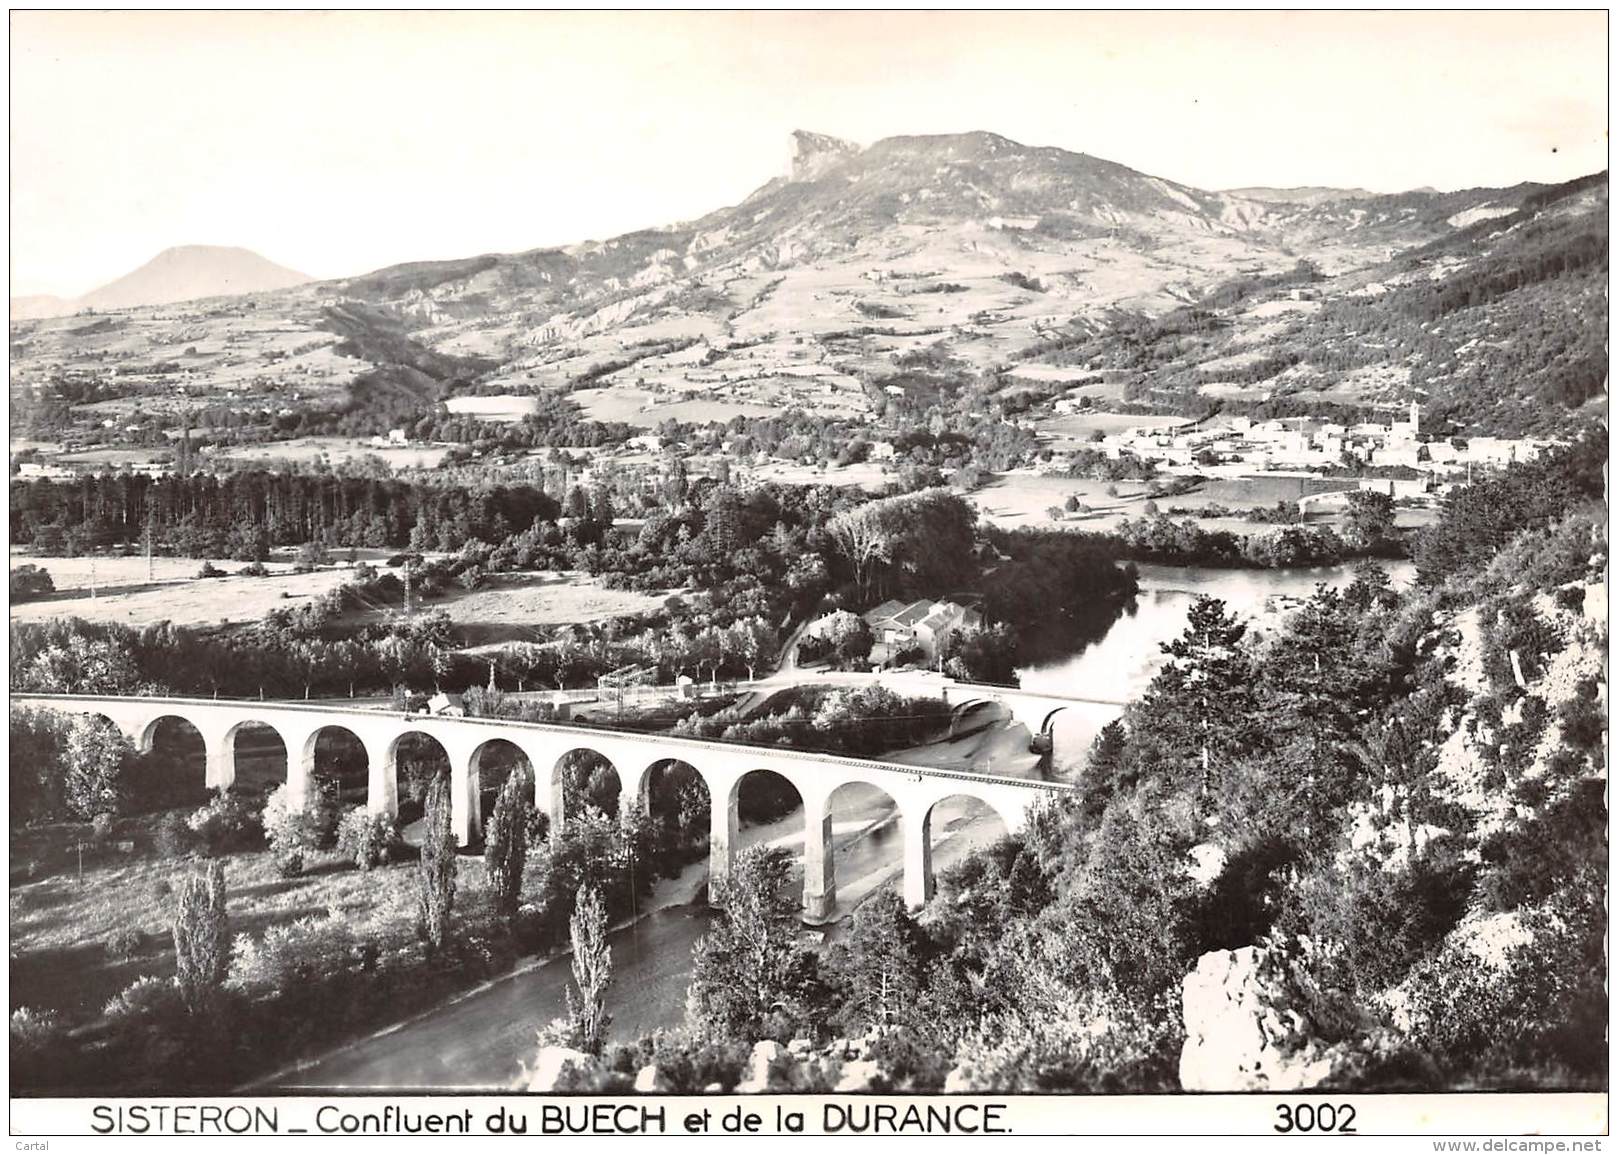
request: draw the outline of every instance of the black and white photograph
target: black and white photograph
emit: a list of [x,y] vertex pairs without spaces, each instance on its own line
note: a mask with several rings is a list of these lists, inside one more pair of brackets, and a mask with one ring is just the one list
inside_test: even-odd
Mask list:
[[445,1134],[494,1131],[493,1106],[569,1133],[1606,1134],[1609,1075],[1608,740],[1609,15],[1607,11],[12,11],[9,16],[9,1071],[13,1134]]

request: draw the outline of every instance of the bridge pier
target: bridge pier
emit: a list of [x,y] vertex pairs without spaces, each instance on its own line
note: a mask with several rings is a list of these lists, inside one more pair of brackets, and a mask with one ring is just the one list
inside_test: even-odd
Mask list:
[[205,784],[210,790],[227,791],[235,782],[235,729],[227,732],[202,732],[205,749]]
[[303,812],[313,781],[316,745],[322,728],[317,728],[291,736],[282,731],[283,742],[287,753],[287,766],[286,785],[288,809],[292,812]]
[[391,820],[398,817],[397,750],[390,746],[379,756],[367,743],[368,767],[367,808],[371,814],[384,816]]
[[740,776],[728,780],[702,775],[709,790],[710,805],[709,904],[717,905],[720,890],[730,877],[739,840],[739,790]]
[[930,832],[931,804],[920,808],[921,814],[905,813],[901,807],[904,845],[903,850],[903,894],[906,907],[913,911],[926,905],[934,891]]
[[533,773],[534,789],[534,805],[537,810],[546,814],[548,822],[548,840],[553,847],[561,842],[565,821],[562,776],[556,772],[553,756],[522,746],[524,754],[528,760]]
[[478,769],[475,763],[473,750],[446,748],[451,768],[451,799],[452,823],[457,845],[463,849],[475,844],[481,835],[480,787]]
[[833,823],[828,795],[807,792],[803,795],[804,809],[804,887],[803,908],[806,921],[817,923],[829,921],[836,906],[836,883],[834,861]]

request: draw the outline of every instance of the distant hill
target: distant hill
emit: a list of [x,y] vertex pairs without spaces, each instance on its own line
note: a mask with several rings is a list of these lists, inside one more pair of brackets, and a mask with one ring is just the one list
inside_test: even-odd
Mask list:
[[11,320],[27,320],[60,316],[72,312],[76,304],[71,300],[52,295],[32,295],[10,298]]
[[288,288],[309,282],[312,278],[272,262],[245,248],[194,245],[173,247],[163,251],[142,267],[79,298],[75,306],[102,309],[126,309],[203,298],[265,292]]
[[310,283],[311,277],[276,264],[245,248],[195,245],[167,248],[140,268],[77,299],[45,295],[15,297],[10,300],[11,320],[18,321],[65,316],[82,309],[117,310],[167,304],[189,300],[273,291]]

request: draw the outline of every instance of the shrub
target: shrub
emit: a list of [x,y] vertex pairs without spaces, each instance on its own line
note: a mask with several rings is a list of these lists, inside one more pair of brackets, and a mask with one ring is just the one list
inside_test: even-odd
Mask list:
[[64,1081],[68,1076],[75,1060],[75,1050],[64,1026],[53,1011],[40,1011],[24,1006],[13,1011],[10,1020],[10,1054],[13,1085],[28,1085],[38,1087],[53,1087]]
[[205,561],[197,573],[197,578],[202,579],[206,579],[227,576],[226,572],[216,567],[210,561]]
[[218,791],[210,798],[209,802],[190,816],[186,824],[210,855],[220,855],[255,845],[262,835],[260,818],[251,803],[240,795],[229,791]]
[[269,570],[262,561],[255,561],[242,568],[239,572],[240,576],[261,577],[269,576]]
[[386,814],[370,813],[365,807],[355,806],[344,812],[337,830],[337,850],[344,858],[351,859],[361,871],[368,871],[377,865],[389,861],[400,840],[394,825]]
[[24,564],[10,571],[10,597],[13,602],[20,602],[54,592],[54,582],[48,572],[42,568],[31,564]]
[[144,937],[141,932],[133,928],[124,927],[112,931],[103,942],[103,949],[108,959],[115,962],[127,961],[136,955],[144,944]]
[[325,792],[312,780],[306,789],[302,808],[293,809],[292,787],[284,782],[273,791],[264,805],[261,818],[264,834],[283,876],[290,877],[301,873],[307,853],[320,848],[325,839],[325,831],[329,828],[335,831],[335,813]]
[[249,994],[289,990],[301,985],[305,986],[345,967],[355,952],[354,934],[346,920],[328,915],[307,917],[291,923],[268,927],[258,940],[246,934],[238,935],[233,947],[228,980],[231,988]]
[[191,853],[196,843],[196,837],[185,819],[175,812],[168,812],[159,819],[153,831],[153,848],[160,857],[170,859],[185,857]]
[[114,1029],[123,1029],[139,1023],[148,1023],[176,1015],[184,1009],[174,980],[142,975],[105,1004],[103,1013]]
[[1587,592],[1583,586],[1571,585],[1557,590],[1554,596],[1555,604],[1564,609],[1575,613],[1582,612]]
[[95,815],[92,820],[91,842],[98,847],[105,846],[112,838],[116,819],[113,814],[103,812]]

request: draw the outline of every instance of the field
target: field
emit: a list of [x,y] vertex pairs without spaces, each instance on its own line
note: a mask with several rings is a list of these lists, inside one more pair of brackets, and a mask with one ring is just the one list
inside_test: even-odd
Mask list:
[[[648,390],[615,385],[609,388],[581,390],[571,395],[589,419],[606,422],[622,422],[651,430],[670,418],[687,422],[724,422],[735,416],[763,417],[778,411],[767,405],[704,396],[700,391],[685,390],[655,394]],[[678,393],[690,394],[682,399]]]
[[483,588],[469,592],[455,591],[425,604],[432,609],[447,611],[462,641],[469,646],[533,639],[534,628],[600,621],[619,616],[652,612],[661,608],[667,596],[605,588],[599,579],[580,573],[556,573],[492,574]]
[[220,458],[248,463],[265,462],[281,459],[300,462],[313,461],[323,456],[332,462],[374,454],[394,469],[422,468],[432,469],[438,466],[448,451],[448,446],[422,444],[399,447],[377,447],[367,439],[334,436],[301,438],[233,448],[220,454]]
[[[1145,483],[1128,481],[1114,482],[1025,473],[997,474],[988,485],[968,495],[968,499],[977,509],[983,521],[1000,528],[1052,528],[1059,524],[1085,530],[1100,531],[1114,528],[1123,517],[1145,517],[1144,506],[1148,499]],[[1053,522],[1047,512],[1051,506],[1062,506],[1070,495],[1092,510],[1091,514],[1066,513],[1061,523]],[[1110,496],[1105,492],[1110,484],[1116,487],[1118,496]]]
[[1082,413],[1044,419],[1037,423],[1038,433],[1056,442],[1088,442],[1092,433],[1112,434],[1135,428],[1150,429],[1164,429],[1189,424],[1191,420],[1182,417],[1104,413]]
[[884,489],[895,478],[878,463],[870,462],[839,467],[829,466],[825,469],[780,461],[772,461],[765,465],[747,468],[741,471],[746,480],[794,485],[856,486],[874,492]]
[[[116,622],[137,627],[168,620],[198,625],[256,620],[275,608],[327,592],[351,579],[346,565],[294,575],[288,562],[267,563],[271,573],[264,577],[231,576],[201,580],[196,575],[204,563],[201,559],[154,557],[149,581],[145,557],[96,557],[93,562],[97,595],[90,597],[92,558],[35,557],[12,551],[11,566],[27,563],[42,566],[51,576],[59,592],[54,596],[10,606],[13,621],[36,621],[56,617],[78,617],[93,621]],[[214,560],[215,567],[234,575],[246,565],[241,561]]]
[[536,397],[525,395],[508,394],[491,396],[468,396],[448,398],[445,402],[447,409],[453,414],[474,416],[482,420],[494,422],[517,422],[534,410]]

